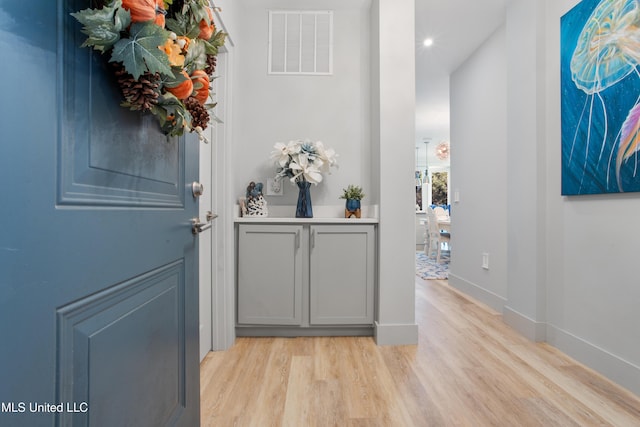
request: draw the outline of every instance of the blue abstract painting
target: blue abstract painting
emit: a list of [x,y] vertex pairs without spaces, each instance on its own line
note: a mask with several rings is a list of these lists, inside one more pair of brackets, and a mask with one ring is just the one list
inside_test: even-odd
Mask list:
[[640,0],[583,0],[561,18],[561,112],[562,134],[562,195],[611,193],[640,191],[640,64]]

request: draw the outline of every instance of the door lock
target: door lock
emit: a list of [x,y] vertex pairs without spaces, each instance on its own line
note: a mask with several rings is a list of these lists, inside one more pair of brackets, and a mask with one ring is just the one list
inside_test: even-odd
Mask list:
[[192,193],[194,198],[197,198],[203,195],[204,191],[204,185],[197,181],[192,182]]

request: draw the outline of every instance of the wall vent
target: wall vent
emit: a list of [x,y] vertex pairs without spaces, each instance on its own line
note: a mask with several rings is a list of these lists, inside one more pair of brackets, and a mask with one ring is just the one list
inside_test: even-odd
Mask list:
[[268,62],[269,74],[306,75],[332,75],[333,58],[333,11],[277,11],[269,11],[269,43]]

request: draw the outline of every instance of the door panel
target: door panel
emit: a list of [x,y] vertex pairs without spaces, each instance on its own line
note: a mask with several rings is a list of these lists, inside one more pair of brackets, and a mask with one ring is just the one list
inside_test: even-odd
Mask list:
[[[0,0],[0,48],[4,52],[1,73],[3,132],[0,147],[0,181],[4,182],[0,206],[0,331],[0,402],[11,403],[0,410],[0,425],[23,426],[77,425],[193,426],[199,423],[197,240],[191,233],[191,218],[196,217],[198,204],[189,187],[198,177],[198,139],[192,136],[170,139],[161,134],[154,118],[120,108],[120,94],[102,57],[81,45],[80,27],[68,13],[87,7],[87,1],[43,0],[24,2]],[[30,412],[28,403],[64,405],[64,412]],[[66,410],[87,408],[88,412]],[[20,403],[28,405],[22,413]]]
[[[62,77],[57,108],[60,113],[59,203],[65,205],[153,206],[170,207],[182,207],[184,176],[180,159],[185,157],[179,146],[162,134],[153,115],[133,113],[117,106],[122,102],[119,86],[111,74],[111,67],[100,54],[78,48],[86,38],[79,30],[79,26],[71,16],[61,16],[68,30],[58,53],[59,73]],[[78,8],[86,7],[76,2]]]
[[[154,271],[144,274],[104,291],[58,309],[58,393],[62,402],[89,402],[90,412],[63,412],[61,416],[62,424],[72,421],[77,425],[164,425],[167,421],[180,416],[184,405],[185,361],[180,349],[185,347],[184,302],[184,262],[178,261]],[[148,393],[157,389],[158,393]]]

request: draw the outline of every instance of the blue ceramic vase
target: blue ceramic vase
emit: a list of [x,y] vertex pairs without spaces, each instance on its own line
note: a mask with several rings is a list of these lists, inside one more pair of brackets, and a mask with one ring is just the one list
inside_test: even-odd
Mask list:
[[312,218],[313,216],[312,206],[310,193],[310,189],[311,183],[306,181],[299,181],[296,183],[299,189],[299,192],[296,210],[296,218]]

